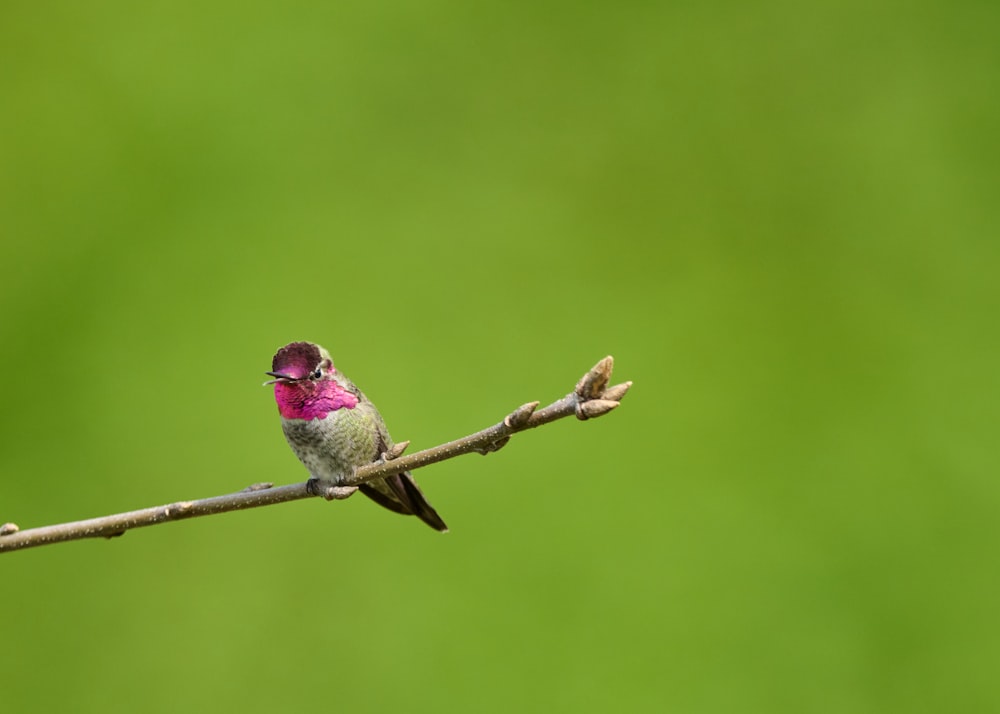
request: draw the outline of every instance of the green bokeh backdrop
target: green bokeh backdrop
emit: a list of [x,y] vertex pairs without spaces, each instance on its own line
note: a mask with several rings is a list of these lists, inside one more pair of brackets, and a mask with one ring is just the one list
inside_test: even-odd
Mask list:
[[500,454],[449,461],[416,474],[453,531],[444,536],[359,498],[332,505],[316,500],[144,529],[113,541],[83,541],[0,556],[0,707],[10,711],[805,712],[986,711],[999,709],[998,471],[999,51],[996,3],[617,3],[40,3],[6,0],[0,7],[0,366],[6,391],[0,422],[0,519],[28,527],[237,490],[254,481],[299,482],[306,475],[282,440],[271,395],[259,386],[275,348],[296,338],[319,341],[380,406],[395,437],[423,448],[488,425],[524,401],[558,399],[603,354],[617,357],[616,378],[636,381],[621,410],[596,422],[564,421],[518,437]]

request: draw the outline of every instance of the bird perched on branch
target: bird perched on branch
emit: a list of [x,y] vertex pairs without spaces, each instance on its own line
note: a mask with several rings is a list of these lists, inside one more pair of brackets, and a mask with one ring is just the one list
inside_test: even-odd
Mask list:
[[267,385],[273,384],[284,434],[293,451],[310,473],[309,487],[312,492],[330,499],[346,498],[358,490],[387,509],[406,515],[415,515],[437,531],[447,531],[447,526],[424,497],[408,471],[353,486],[343,486],[343,480],[351,475],[357,467],[379,461],[394,445],[378,410],[350,380],[335,369],[329,353],[321,346],[307,342],[293,342],[283,347],[274,355]]

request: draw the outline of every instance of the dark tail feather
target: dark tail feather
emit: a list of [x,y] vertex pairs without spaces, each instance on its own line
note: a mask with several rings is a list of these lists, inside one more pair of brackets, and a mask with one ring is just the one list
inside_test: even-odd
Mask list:
[[384,485],[381,489],[372,482],[360,484],[360,489],[365,495],[384,507],[397,513],[408,515],[415,515],[431,527],[442,532],[448,531],[447,526],[433,508],[426,500],[409,473],[405,473],[387,477],[383,480]]
[[406,473],[398,477],[402,484],[413,508],[413,513],[429,526],[440,532],[448,532],[448,527],[434,509],[427,501],[411,477]]

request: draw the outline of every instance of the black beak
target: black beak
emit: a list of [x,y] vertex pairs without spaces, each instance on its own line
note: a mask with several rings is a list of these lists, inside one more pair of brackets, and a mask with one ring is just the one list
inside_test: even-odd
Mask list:
[[261,386],[266,386],[280,382],[293,382],[298,380],[288,375],[279,372],[269,371],[264,373],[275,378],[266,382]]

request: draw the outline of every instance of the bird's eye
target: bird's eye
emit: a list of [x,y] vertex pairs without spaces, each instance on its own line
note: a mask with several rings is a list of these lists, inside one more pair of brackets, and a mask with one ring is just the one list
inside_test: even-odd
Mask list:
[[321,368],[317,368],[312,374],[311,377],[314,379],[319,379],[322,377],[323,373]]

